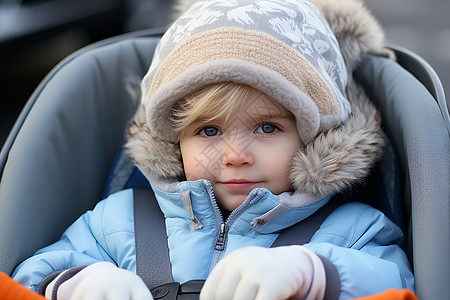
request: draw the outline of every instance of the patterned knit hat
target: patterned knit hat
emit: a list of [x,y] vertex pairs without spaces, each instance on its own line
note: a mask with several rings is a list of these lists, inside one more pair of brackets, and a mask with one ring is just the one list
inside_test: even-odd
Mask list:
[[141,85],[143,98],[148,125],[156,135],[165,140],[174,142],[178,139],[171,128],[169,119],[172,107],[178,100],[208,84],[228,81],[245,84],[252,86],[276,100],[295,115],[300,137],[305,144],[311,142],[318,133],[338,125],[348,118],[351,109],[345,93],[347,81],[345,64],[336,39],[328,24],[315,6],[305,0],[274,0],[270,1],[246,0],[211,0],[197,2],[169,28],[162,38],[155,52],[152,63]]

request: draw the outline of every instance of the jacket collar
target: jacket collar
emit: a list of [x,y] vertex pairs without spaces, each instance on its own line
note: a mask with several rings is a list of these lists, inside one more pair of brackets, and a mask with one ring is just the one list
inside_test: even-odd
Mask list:
[[275,195],[265,188],[257,188],[251,191],[244,203],[237,208],[224,220],[215,199],[213,188],[209,181],[204,179],[195,181],[183,181],[176,184],[157,184],[153,186],[159,204],[166,218],[179,218],[187,222],[193,231],[204,227],[217,226],[225,222],[240,234],[248,235],[260,233],[273,233],[288,227],[308,217],[328,202],[330,196],[319,199],[315,197],[297,192],[286,192],[279,195]]

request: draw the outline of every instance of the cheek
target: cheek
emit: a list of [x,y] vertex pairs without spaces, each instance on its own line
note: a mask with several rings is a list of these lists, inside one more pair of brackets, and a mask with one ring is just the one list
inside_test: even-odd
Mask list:
[[189,181],[194,181],[200,179],[209,179],[209,172],[208,163],[204,155],[201,155],[202,149],[197,146],[199,145],[192,143],[180,143],[180,149],[182,157],[184,172],[185,170],[186,179]]
[[301,145],[300,143],[284,143],[280,142],[273,150],[271,154],[267,153],[267,155],[271,159],[265,160],[266,164],[265,169],[267,170],[271,170],[270,175],[272,179],[272,192],[276,194],[290,190],[292,185],[290,180],[290,176],[292,164],[292,160],[294,156],[297,152]]
[[286,157],[277,157],[270,161],[271,164],[270,169],[273,170],[272,177],[274,181],[274,193],[280,193],[289,190],[291,186],[291,182],[290,181],[289,176],[291,169],[291,163],[292,157]]
[[187,181],[194,181],[200,179],[206,178],[205,175],[206,175],[205,168],[202,167],[197,163],[192,160],[192,158],[188,159],[190,158],[184,159],[183,157],[183,164],[186,177]]
[[198,177],[199,173],[199,168],[198,164],[195,163],[194,158],[192,151],[192,149],[185,144],[180,144],[181,156],[182,156],[183,166],[187,180],[191,181],[199,179]]

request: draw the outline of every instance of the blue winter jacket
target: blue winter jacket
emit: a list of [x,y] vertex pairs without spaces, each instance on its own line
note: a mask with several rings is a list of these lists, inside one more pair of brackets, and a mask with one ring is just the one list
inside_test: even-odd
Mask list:
[[[176,192],[168,192],[154,188],[158,202],[165,216],[173,279],[178,282],[183,282],[193,279],[206,279],[209,273],[219,260],[232,251],[245,246],[255,246],[270,247],[281,229],[285,228],[309,216],[322,206],[327,203],[330,197],[322,199],[312,204],[297,208],[284,207],[282,214],[270,212],[280,212],[280,196],[276,196],[265,189],[259,188],[252,191],[245,202],[230,214],[225,223],[215,200],[211,185],[206,179],[193,182],[182,182],[177,185]],[[347,299],[380,292],[390,288],[406,288],[413,289],[413,278],[407,258],[399,246],[402,236],[401,230],[380,212],[364,204],[352,202],[345,204],[334,211],[324,222],[305,247],[326,258],[337,268],[341,285],[340,299]],[[103,261],[114,263],[119,267],[135,272],[136,268],[133,214],[133,190],[125,190],[112,195],[97,204],[93,210],[85,213],[66,230],[59,241],[38,251],[16,268],[13,277],[22,284],[36,291],[40,283],[53,272]],[[219,236],[224,238],[224,250],[217,246],[217,240]],[[255,222],[262,217],[266,222]]]

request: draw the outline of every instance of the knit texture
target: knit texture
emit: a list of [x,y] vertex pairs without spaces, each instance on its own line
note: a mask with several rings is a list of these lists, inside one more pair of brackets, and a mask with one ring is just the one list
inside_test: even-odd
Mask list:
[[[339,108],[327,83],[323,78],[306,59],[293,49],[281,42],[257,31],[251,31],[234,28],[220,28],[198,34],[183,41],[163,62],[153,78],[150,93],[154,93],[158,88],[174,79],[179,75],[196,66],[212,61],[224,59],[236,59],[245,60],[254,64],[261,65],[278,73],[308,95],[316,104],[320,114],[339,114]],[[172,68],[176,64],[178,68]]]

